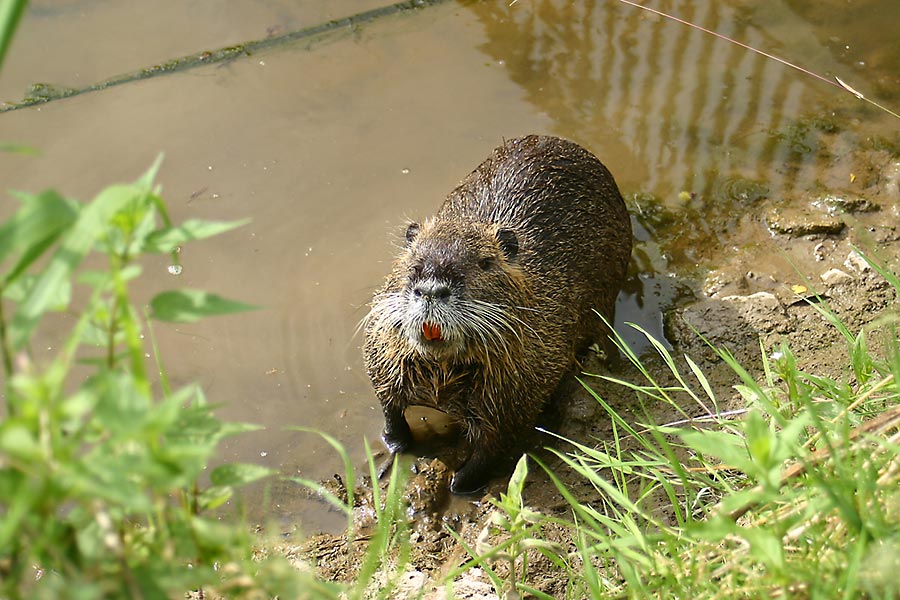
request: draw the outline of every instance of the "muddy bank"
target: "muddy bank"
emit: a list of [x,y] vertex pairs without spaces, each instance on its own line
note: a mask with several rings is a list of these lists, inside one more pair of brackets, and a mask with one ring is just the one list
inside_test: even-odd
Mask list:
[[[860,250],[896,272],[900,269],[900,231],[896,226],[900,212],[900,155],[893,150],[869,148],[852,153],[853,183],[866,176],[867,183],[852,190],[840,186],[791,198],[769,197],[761,186],[746,196],[745,213],[709,223],[718,230],[718,243],[690,273],[707,272],[704,278],[683,278],[696,296],[665,314],[666,334],[677,358],[687,353],[710,379],[721,412],[744,408],[743,400],[733,388],[738,378],[706,343],[726,348],[751,372],[761,373],[761,350],[770,355],[786,343],[797,357],[802,370],[844,380],[850,373],[846,342],[816,307],[825,304],[855,335],[898,307],[893,287],[862,258]],[[458,460],[453,451],[454,431],[430,427],[423,432],[422,439],[444,439],[445,446],[418,447],[419,458],[408,457],[399,464],[410,477],[406,492],[412,531],[410,564],[402,582],[411,597],[423,589],[428,597],[443,597],[444,590],[428,587],[471,558],[450,529],[471,549],[498,541],[484,536],[494,507],[489,500],[506,490],[506,479],[496,479],[478,499],[452,498],[447,492],[449,477]],[[368,480],[358,488],[355,540],[341,535],[320,535],[282,550],[311,565],[327,580],[351,580],[358,572],[373,514]],[[567,399],[548,412],[550,428],[566,438],[590,445],[613,438],[609,418],[597,402],[572,379]],[[629,422],[675,423],[685,416],[670,406],[638,405],[629,390],[590,375],[583,380]],[[569,511],[565,500],[544,472],[533,464],[524,491],[526,504],[545,515],[565,517]],[[536,551],[529,553],[528,584],[550,596],[563,597],[566,578],[551,561]],[[536,453],[577,497],[586,501],[599,501],[596,491],[543,450]],[[488,576],[476,567],[455,583],[454,592],[457,598],[496,598]],[[594,360],[585,365],[586,371],[641,383],[642,377],[632,366],[620,363],[609,369]],[[547,525],[541,536],[574,554],[575,542],[566,528]],[[659,233],[679,224],[684,215],[655,213],[640,224]],[[650,352],[642,360],[656,380],[664,384],[671,376],[659,357]],[[536,437],[536,446],[566,446],[548,436]],[[689,416],[703,416],[698,406],[686,403],[682,408]],[[879,347],[878,330],[871,330],[868,335],[876,355]],[[491,566],[502,578],[507,567],[501,561]],[[672,510],[664,501],[657,508],[662,515]]]

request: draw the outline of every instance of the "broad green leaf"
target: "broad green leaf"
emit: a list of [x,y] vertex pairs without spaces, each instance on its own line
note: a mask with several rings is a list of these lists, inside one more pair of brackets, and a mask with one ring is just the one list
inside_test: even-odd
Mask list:
[[127,436],[147,425],[153,404],[152,399],[136,386],[134,380],[125,373],[113,371],[104,371],[87,381],[82,389],[83,393],[90,393],[98,399],[93,418],[95,425],[108,430],[116,437]]
[[0,66],[2,63],[18,23],[25,9],[26,4],[26,0],[4,0],[0,5]]
[[4,454],[28,462],[41,460],[41,449],[35,437],[29,429],[21,424],[13,423],[0,428],[0,450]]
[[52,190],[35,195],[17,194],[23,204],[13,217],[0,227],[0,263],[15,254],[21,255],[16,263],[3,277],[2,282],[6,285],[17,277],[53,243],[77,218],[80,204],[62,197]]
[[170,252],[179,246],[190,241],[202,239],[217,235],[231,230],[249,223],[249,219],[235,221],[217,221],[189,220],[178,226],[158,230],[147,236],[143,250],[150,252]]
[[213,510],[223,505],[233,497],[233,489],[228,486],[221,487],[217,486],[213,486],[202,491],[198,498],[201,511]]
[[703,430],[686,430],[677,433],[684,442],[692,449],[702,454],[715,457],[728,465],[746,472],[751,463],[744,441],[740,436],[723,431]]
[[248,484],[276,473],[273,469],[254,464],[244,463],[229,463],[217,467],[210,473],[210,480],[214,486],[239,486]]
[[153,319],[170,322],[194,322],[204,317],[227,314],[255,309],[259,307],[226,299],[214,294],[198,290],[174,290],[161,293],[154,297],[150,303],[150,315]]
[[[3,291],[3,297],[15,303],[19,304],[25,301],[36,282],[39,276],[30,274],[25,274],[15,280],[7,287]],[[63,280],[55,291],[56,295],[50,302],[47,310],[56,311],[65,310],[68,306],[71,299],[72,286],[70,280]]]

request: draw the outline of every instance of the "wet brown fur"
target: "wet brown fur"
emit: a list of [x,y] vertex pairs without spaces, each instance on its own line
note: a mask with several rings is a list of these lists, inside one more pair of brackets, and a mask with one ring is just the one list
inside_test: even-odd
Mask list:
[[[532,428],[543,406],[580,355],[595,341],[610,349],[607,329],[595,310],[612,322],[615,299],[625,275],[632,247],[631,225],[623,200],[609,171],[591,154],[574,143],[551,137],[528,136],[506,142],[452,191],[435,216],[409,229],[407,246],[397,258],[383,288],[376,293],[366,322],[365,363],[386,418],[385,441],[394,452],[405,449],[412,440],[402,412],[412,404],[435,406],[464,422],[471,455],[453,479],[452,490],[461,494],[482,488],[498,458],[515,448],[523,433]],[[421,280],[448,282],[449,291],[439,300],[428,297],[436,308],[441,301],[442,329],[451,336],[456,318],[462,334],[437,343],[410,340],[422,323],[402,312],[419,299],[411,294]],[[503,339],[464,330],[470,320],[461,309],[466,302],[479,300],[497,306],[503,317],[494,317]]]

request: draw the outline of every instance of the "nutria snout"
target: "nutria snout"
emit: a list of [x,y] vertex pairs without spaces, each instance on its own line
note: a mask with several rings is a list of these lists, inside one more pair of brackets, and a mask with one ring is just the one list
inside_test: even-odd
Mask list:
[[469,458],[455,473],[450,488],[455,493],[473,493],[484,486],[499,458],[514,451],[565,374],[573,368],[577,357],[596,341],[610,349],[608,328],[597,313],[612,322],[615,298],[624,277],[632,246],[630,219],[612,176],[592,154],[574,143],[551,137],[529,136],[504,143],[450,194],[435,216],[407,227],[405,244],[383,286],[375,295],[366,321],[365,362],[385,416],[384,442],[393,453],[407,448],[412,438],[403,412],[409,405],[433,406],[462,421],[470,448]]

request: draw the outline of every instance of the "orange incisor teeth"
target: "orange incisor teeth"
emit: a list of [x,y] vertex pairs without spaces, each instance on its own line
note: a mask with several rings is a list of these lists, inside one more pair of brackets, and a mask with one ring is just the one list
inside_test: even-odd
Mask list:
[[431,341],[440,340],[442,339],[440,326],[436,324],[432,324],[427,322],[423,324],[423,333],[426,340]]

